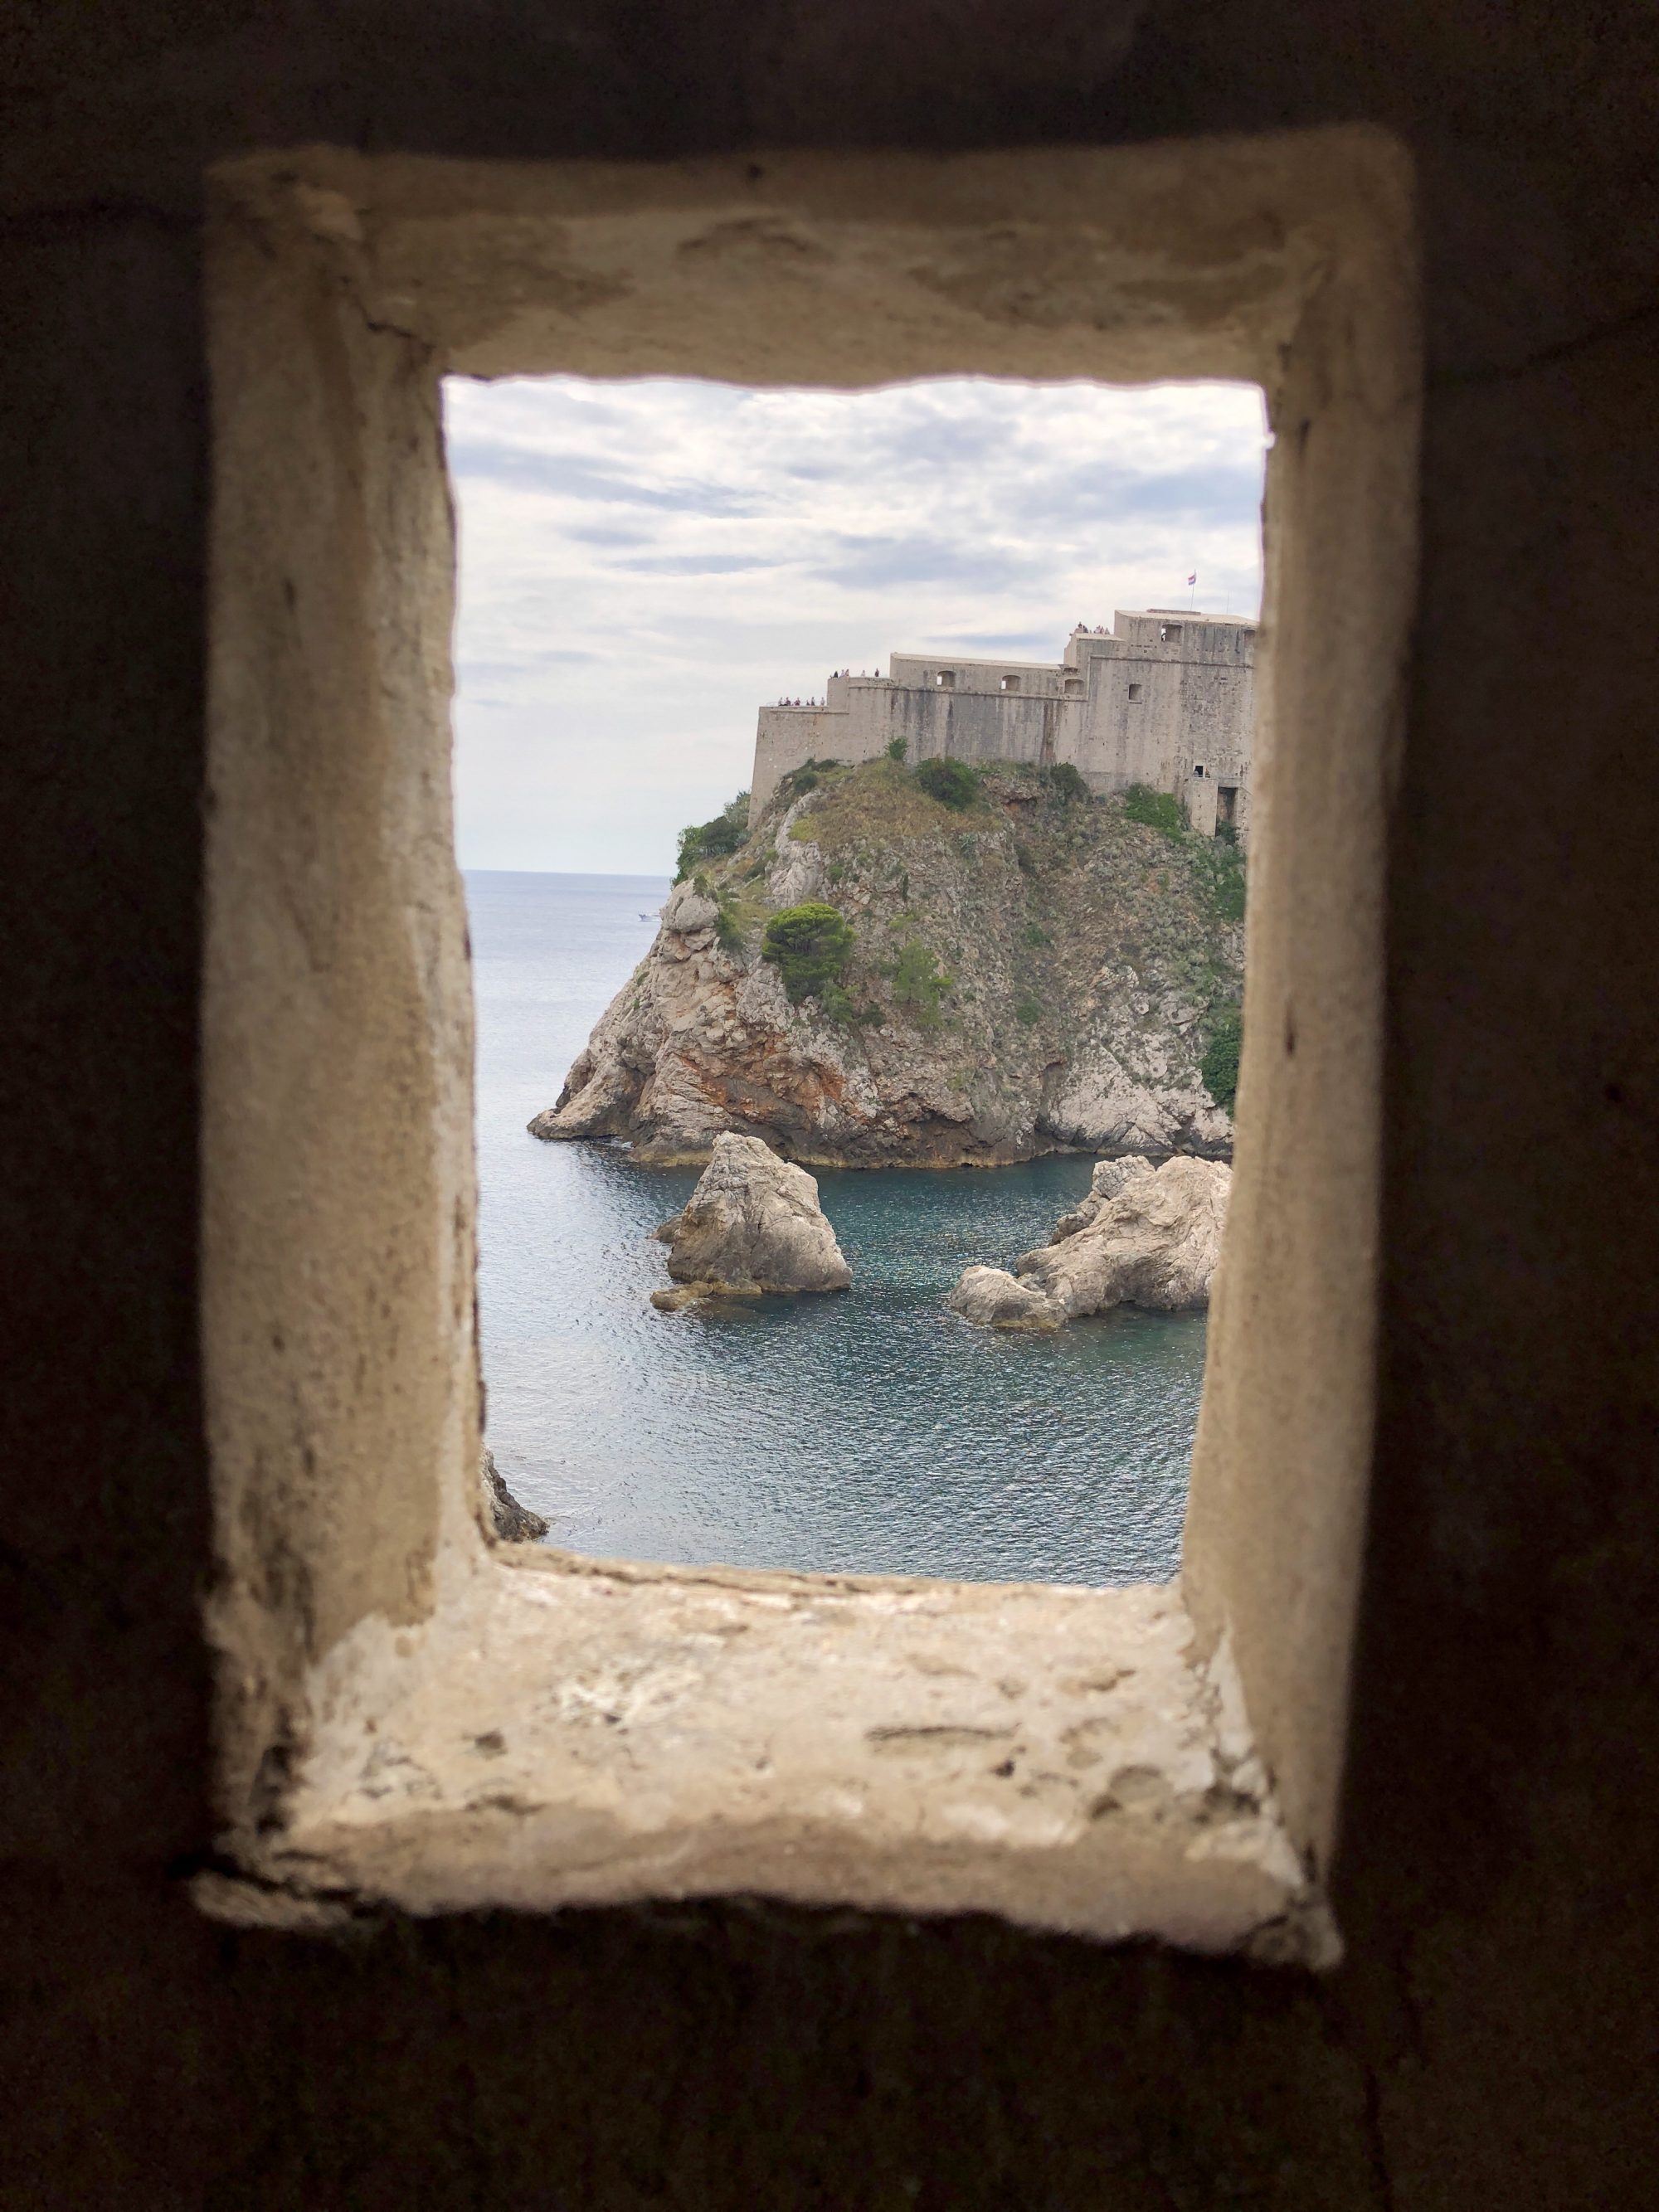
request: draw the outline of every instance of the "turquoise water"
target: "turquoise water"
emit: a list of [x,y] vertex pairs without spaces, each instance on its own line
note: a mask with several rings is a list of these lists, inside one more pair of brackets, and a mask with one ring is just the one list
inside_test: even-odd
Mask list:
[[541,1144],[524,1124],[552,1100],[594,1020],[652,941],[664,880],[475,872],[467,877],[478,1011],[478,1151],[481,1193],[480,1297],[489,1437],[512,1488],[552,1522],[551,1541],[591,1553],[672,1561],[1106,1584],[1165,1577],[1175,1571],[1204,1354],[1203,1318],[1119,1311],[1046,1336],[970,1329],[943,1309],[942,1297],[969,1260],[1004,1264],[1046,1237],[1058,1214],[1087,1188],[1092,1161],[1068,1156],[993,1171],[821,1173],[820,1197],[854,1271],[854,1290],[842,1297],[761,1302],[714,1316],[658,1314],[647,1297],[668,1278],[650,1231],[690,1194],[696,1172],[644,1170],[618,1147]]

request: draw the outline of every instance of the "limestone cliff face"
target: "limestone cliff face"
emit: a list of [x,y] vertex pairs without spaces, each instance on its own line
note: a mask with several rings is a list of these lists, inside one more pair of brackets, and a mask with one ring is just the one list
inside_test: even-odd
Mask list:
[[[979,802],[958,812],[927,796],[905,769],[885,761],[785,783],[738,851],[674,890],[652,949],[594,1030],[556,1103],[529,1126],[546,1139],[623,1138],[655,1163],[701,1161],[721,1131],[761,1135],[787,1157],[823,1165],[1000,1164],[1068,1146],[1108,1153],[1231,1155],[1231,1122],[1205,1088],[1199,1068],[1211,1023],[1237,1002],[1243,977],[1242,878],[1231,851],[1129,821],[1120,801],[1064,799],[1042,770],[1012,767],[987,775]],[[790,1003],[779,969],[760,953],[767,916],[808,898],[832,902],[854,927],[854,951],[829,1002]]]

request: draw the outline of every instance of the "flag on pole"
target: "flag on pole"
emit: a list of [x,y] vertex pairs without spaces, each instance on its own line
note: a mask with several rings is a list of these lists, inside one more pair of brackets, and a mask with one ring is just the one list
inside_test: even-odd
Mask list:
[[1197,580],[1197,572],[1193,572],[1189,576],[1188,580],[1189,586],[1195,586]]

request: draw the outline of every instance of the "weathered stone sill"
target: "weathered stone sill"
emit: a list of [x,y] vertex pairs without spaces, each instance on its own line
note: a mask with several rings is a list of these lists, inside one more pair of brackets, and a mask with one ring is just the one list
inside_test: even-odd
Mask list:
[[[1249,1742],[1227,1661],[1195,1667],[1191,1628],[1176,1585],[1104,1591],[642,1567],[535,1551],[483,1555],[421,1632],[364,1624],[313,1680],[315,1727],[277,1827],[238,1852],[254,1880],[248,1917],[269,1919],[271,1893],[432,1913],[496,1905],[532,1910],[739,1893],[910,1913],[979,1911],[1098,1939],[1157,1938],[1197,1949],[1328,1964],[1336,1948],[1328,1914],[1306,1881]],[[221,1916],[240,1917],[234,1883],[216,1876],[203,1902]]]

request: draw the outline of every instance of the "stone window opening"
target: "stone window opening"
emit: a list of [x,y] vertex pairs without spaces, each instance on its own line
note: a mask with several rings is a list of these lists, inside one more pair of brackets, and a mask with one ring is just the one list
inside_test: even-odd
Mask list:
[[1178,641],[1182,635],[1182,625],[1166,623],[1160,626],[1160,641],[1166,642]]
[[1021,678],[1018,674],[1006,673],[1000,678],[1000,690],[1006,693],[1019,692],[1021,686]]
[[1130,703],[1139,703],[1143,697],[1143,685],[1139,683],[1130,683],[1127,688],[1127,699]]
[[1195,778],[1203,778],[1206,773],[1203,763],[1195,763],[1193,769],[1193,774]]
[[[1028,1926],[1321,1966],[1339,1950],[1328,1905],[1372,1401],[1385,775],[1413,599],[1419,366],[1409,162],[1381,132],[1340,129],[1233,142],[953,158],[805,155],[659,166],[489,165],[315,149],[240,158],[212,174],[208,283],[214,459],[204,1054],[203,1347],[219,1558],[205,1627],[216,1659],[219,1870],[198,1880],[205,1908],[270,1928],[337,1926],[362,1905],[416,1913],[571,1906],[737,1893],[900,1913],[989,1911]],[[438,383],[444,375],[659,374],[848,386],[944,374],[1130,382],[1209,376],[1262,384],[1273,423],[1266,554],[1274,781],[1256,850],[1295,853],[1253,902],[1231,1223],[1215,1301],[1178,1583],[1114,1591],[650,1566],[490,1543],[479,1519],[469,964],[450,814],[448,645],[455,577]],[[1037,307],[1009,310],[1005,240],[1020,233]]]
[[1063,684],[1063,696],[1068,697],[1079,697],[1083,696],[1084,687],[1081,679],[1077,678],[1066,678]]
[[956,683],[956,673],[954,670],[939,670],[935,678],[935,688],[947,690],[954,690]]

